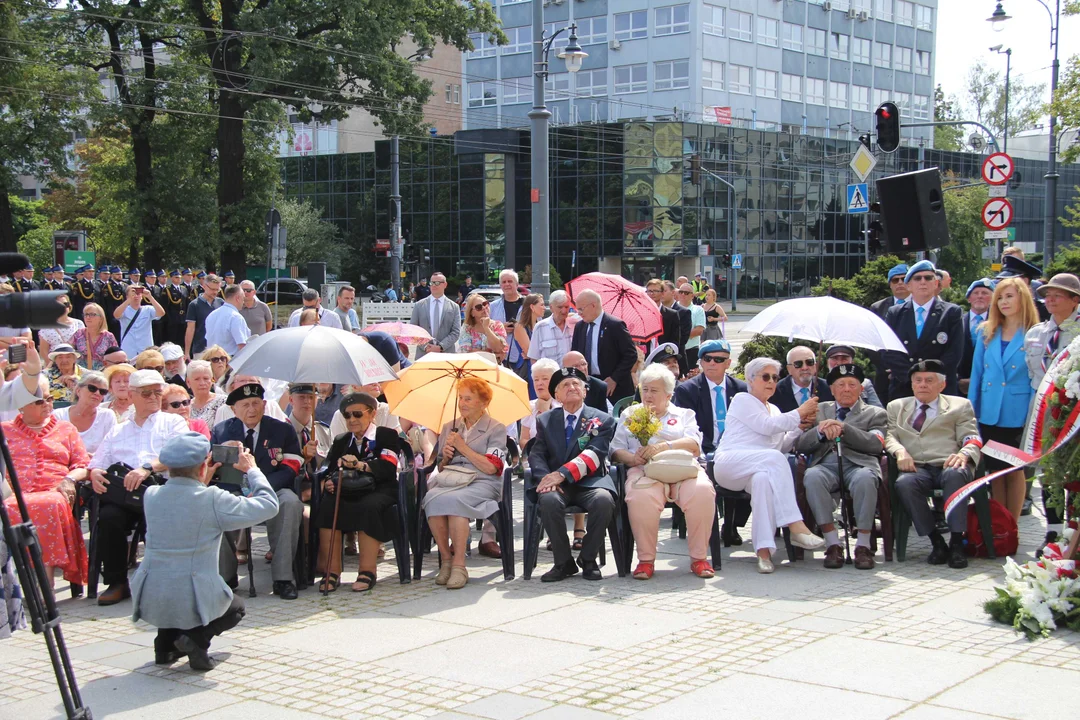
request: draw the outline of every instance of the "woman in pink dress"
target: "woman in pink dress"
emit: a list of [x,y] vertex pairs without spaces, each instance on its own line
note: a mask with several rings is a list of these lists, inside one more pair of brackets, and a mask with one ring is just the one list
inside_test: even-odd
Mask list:
[[472,294],[467,300],[465,310],[465,318],[456,348],[457,352],[463,353],[474,352],[491,352],[500,363],[505,358],[507,334],[503,322],[491,319],[489,302],[480,294]]
[[[45,398],[24,405],[16,419],[2,424],[26,504],[37,531],[47,575],[51,578],[54,568],[60,568],[67,582],[82,585],[87,583],[88,559],[81,529],[71,512],[75,496],[75,483],[88,477],[86,467],[90,460],[77,429],[69,422],[57,419],[52,414],[52,399],[45,392]],[[6,500],[6,508],[13,522],[22,522],[15,497]]]
[[119,345],[112,333],[108,331],[104,311],[101,306],[96,303],[87,303],[83,310],[83,319],[85,326],[75,332],[71,339],[71,343],[79,353],[80,364],[88,369],[100,371],[104,368],[102,356],[108,348]]

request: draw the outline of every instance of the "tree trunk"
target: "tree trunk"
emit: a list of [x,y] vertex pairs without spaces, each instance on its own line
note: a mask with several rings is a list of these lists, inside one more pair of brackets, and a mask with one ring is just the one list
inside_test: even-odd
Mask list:
[[0,252],[17,252],[17,245],[14,227],[13,215],[6,184],[0,181]]
[[[134,182],[141,212],[140,225],[143,251],[149,256],[152,250],[160,258],[161,239],[157,236],[161,227],[157,204],[154,199],[155,191],[153,167],[153,157],[149,134],[149,124],[140,121],[131,127],[134,165]],[[133,237],[130,242],[128,262],[130,267],[137,267],[139,260],[139,237]]]
[[222,244],[221,267],[234,270],[239,276],[243,276],[246,265],[246,252],[244,245],[243,228],[237,226],[236,214],[245,198],[244,169],[246,150],[243,133],[243,123],[246,110],[239,95],[223,89],[219,98],[219,120],[217,138],[219,178],[217,187],[219,222],[219,232]]

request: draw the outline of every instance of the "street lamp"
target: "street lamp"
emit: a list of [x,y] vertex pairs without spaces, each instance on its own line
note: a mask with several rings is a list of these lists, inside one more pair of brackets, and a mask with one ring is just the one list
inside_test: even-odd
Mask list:
[[[1007,65],[1005,83],[1005,101],[1004,116],[1003,139],[1003,150],[1007,154],[1008,146],[1008,119],[1010,89],[1011,55],[1012,51],[1011,48],[1002,50],[1003,44],[998,44],[989,48],[990,51],[994,51],[998,54],[1006,54],[1007,58]],[[999,23],[993,27],[1000,27]]]
[[[1053,258],[1055,250],[1056,201],[1057,183],[1060,176],[1057,171],[1056,152],[1056,130],[1057,119],[1052,107],[1049,112],[1049,132],[1048,171],[1044,178],[1046,182],[1044,243],[1044,262],[1049,263]],[[1060,0],[1054,0],[1054,9],[1044,0],[1037,0],[1047,11],[1051,21],[1050,42],[1053,53],[1051,84],[1051,103],[1057,91],[1059,72],[1059,52]],[[1004,21],[1011,19],[1005,12],[1000,1],[987,21],[993,24],[994,30],[1002,29]]]
[[557,56],[565,62],[567,70],[572,73],[578,72],[588,54],[580,47],[576,33],[576,24],[560,29],[545,38],[543,18],[543,3],[534,0],[532,30],[534,41],[534,105],[528,115],[532,123],[531,138],[532,272],[531,292],[541,294],[546,301],[550,292],[549,268],[550,264],[549,207],[548,124],[552,113],[546,108],[545,81],[549,73],[548,57],[554,39],[566,30],[570,30],[569,43]]
[[318,123],[324,108],[323,104],[317,100],[307,100],[307,107],[313,117],[313,123],[314,127],[313,134],[313,155],[317,156],[318,152]]

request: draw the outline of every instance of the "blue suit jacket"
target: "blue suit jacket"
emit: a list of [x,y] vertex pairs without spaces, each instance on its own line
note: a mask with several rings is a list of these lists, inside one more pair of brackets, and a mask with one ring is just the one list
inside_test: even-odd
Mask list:
[[958,373],[964,350],[963,310],[958,306],[936,298],[927,317],[921,337],[916,332],[913,300],[909,298],[904,304],[891,307],[886,313],[885,320],[905,346],[907,352],[887,351],[883,353],[884,364],[890,375],[889,400],[913,396],[908,370],[914,363],[927,359],[938,359],[944,364],[946,377],[945,394],[958,395]]
[[[268,481],[275,491],[286,489],[294,489],[297,471],[303,461],[296,431],[291,424],[264,416],[259,427],[254,456],[257,466],[266,476]],[[234,417],[217,424],[213,429],[211,437],[212,445],[234,440],[243,441],[246,434],[246,428],[240,419]]]
[[987,344],[979,335],[974,350],[968,397],[974,409],[978,422],[987,425],[1015,428],[1023,427],[1033,394],[1024,351],[1024,333],[1018,331],[1005,347],[1003,352],[1000,327]]
[[[565,414],[562,408],[551,409],[537,417],[537,433],[529,454],[529,462],[535,483],[551,472],[560,470],[570,483],[590,488],[604,488],[616,494],[616,487],[607,472],[606,464],[610,443],[614,436],[616,420],[610,415],[583,404],[568,446],[565,437]],[[596,470],[583,477],[575,483],[566,465],[582,453],[585,448],[594,452],[600,463]],[[602,421],[597,435],[590,437],[582,449],[577,439],[581,438],[584,424],[595,417]]]
[[[695,414],[698,426],[702,433],[702,453],[706,454],[714,452],[715,448],[713,441],[715,421],[707,379],[702,373],[677,386],[672,400],[677,407],[692,410]],[[734,394],[748,391],[746,383],[729,375],[725,379],[725,397],[729,407]]]

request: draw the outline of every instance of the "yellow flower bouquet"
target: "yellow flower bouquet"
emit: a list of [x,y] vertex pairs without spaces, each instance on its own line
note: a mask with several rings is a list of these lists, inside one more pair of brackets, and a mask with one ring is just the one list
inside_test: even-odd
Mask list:
[[647,445],[650,438],[660,430],[660,419],[645,404],[636,404],[629,409],[626,422],[627,429],[639,442],[643,446]]

